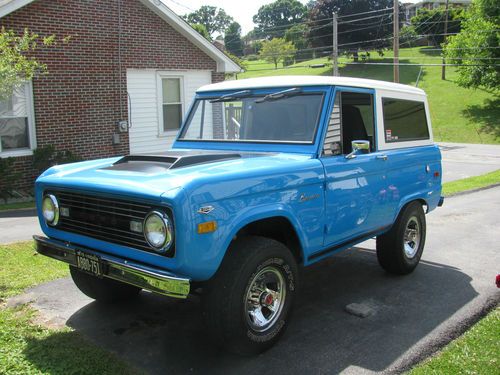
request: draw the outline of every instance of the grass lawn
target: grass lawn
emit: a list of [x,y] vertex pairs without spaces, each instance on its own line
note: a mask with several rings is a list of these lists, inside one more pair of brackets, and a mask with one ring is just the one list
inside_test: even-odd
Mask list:
[[452,195],[461,192],[485,187],[496,184],[500,184],[500,170],[498,170],[493,172],[482,175],[459,180],[445,183],[443,185],[443,195],[446,196]]
[[500,374],[500,308],[497,308],[475,325],[462,336],[456,340],[452,342],[435,356],[425,361],[408,373],[412,375],[443,374]]
[[36,313],[26,306],[13,309],[1,305],[2,301],[6,298],[19,293],[24,289],[39,283],[68,275],[68,270],[66,265],[36,254],[31,241],[12,245],[0,246],[0,374],[135,374],[128,366],[106,351],[95,346],[75,332],[68,328],[55,330],[46,328],[34,323]]
[[[425,90],[428,95],[435,140],[448,142],[481,143],[500,144],[500,98],[487,90],[479,89],[465,89],[458,86],[455,82],[457,75],[456,71],[451,67],[447,67],[447,77],[445,81],[441,80],[441,67],[424,67],[419,83],[419,87]],[[275,70],[273,65],[261,60],[248,62],[247,72],[238,75],[238,79],[256,77],[276,75],[332,75],[332,66],[321,68],[310,68],[309,65],[323,63],[332,64],[325,58],[320,58],[293,65],[284,69]],[[346,65],[341,63],[352,61],[341,57],[340,62],[340,75],[392,81],[393,75],[393,66],[357,65]],[[400,62],[405,63],[440,63],[439,51],[429,51],[430,48],[420,47],[400,49]],[[420,70],[420,66],[400,66],[400,80],[403,84],[415,85]],[[382,59],[376,53],[372,53],[370,62],[392,62],[390,50]]]

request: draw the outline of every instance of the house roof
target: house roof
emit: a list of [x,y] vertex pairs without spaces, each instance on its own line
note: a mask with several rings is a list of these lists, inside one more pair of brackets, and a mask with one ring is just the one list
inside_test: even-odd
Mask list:
[[[217,72],[240,72],[241,68],[231,59],[196,31],[186,22],[159,0],[137,0],[142,3],[166,22],[173,28],[210,57],[216,61],[217,65]],[[5,16],[31,3],[36,0],[0,0],[0,18]]]
[[344,86],[384,90],[394,91],[425,96],[425,92],[421,89],[411,86],[384,81],[355,78],[350,77],[300,76],[273,76],[271,77],[265,77],[237,80],[231,80],[213,84],[206,85],[199,88],[197,92],[220,91],[240,89],[250,89],[276,87],[316,86]]
[[[420,7],[426,4],[433,4],[437,3],[441,5],[445,5],[446,4],[446,0],[429,0],[425,1],[421,1],[416,3],[408,3],[404,4],[407,8]],[[471,4],[473,0],[448,0],[449,4],[452,5],[462,5],[466,6]]]

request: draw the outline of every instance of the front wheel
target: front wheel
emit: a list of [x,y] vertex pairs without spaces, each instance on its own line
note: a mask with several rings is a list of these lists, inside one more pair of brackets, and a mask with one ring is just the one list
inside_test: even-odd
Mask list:
[[289,321],[290,313],[295,296],[297,285],[297,264],[291,252],[282,244],[271,239],[254,236],[247,236],[236,240],[230,247],[224,261],[215,277],[208,284],[203,299],[205,321],[213,338],[228,350],[240,354],[255,354],[270,348],[280,337],[284,333]]
[[386,233],[377,237],[376,245],[377,251],[377,256],[379,263],[387,272],[395,274],[407,274],[412,272],[418,264],[422,255],[425,243],[426,235],[426,224],[425,215],[422,206],[419,202],[412,202],[403,208],[392,228]]

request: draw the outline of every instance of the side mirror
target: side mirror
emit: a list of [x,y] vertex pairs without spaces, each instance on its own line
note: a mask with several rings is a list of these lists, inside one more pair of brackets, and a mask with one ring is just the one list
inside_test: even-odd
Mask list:
[[366,140],[356,140],[352,141],[352,152],[344,157],[347,159],[351,159],[355,158],[357,154],[362,153],[369,153],[370,151],[370,142]]

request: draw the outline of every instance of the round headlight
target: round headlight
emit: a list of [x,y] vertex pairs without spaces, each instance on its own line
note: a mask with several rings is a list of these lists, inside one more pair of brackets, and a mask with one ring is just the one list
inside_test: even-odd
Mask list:
[[56,197],[52,194],[48,194],[43,198],[42,205],[42,210],[43,216],[47,223],[51,225],[57,225],[59,218],[59,205]]
[[167,215],[161,212],[155,211],[151,211],[146,217],[144,221],[144,234],[146,239],[150,246],[154,248],[156,251],[161,252],[168,250],[173,240],[173,233],[171,221]]

